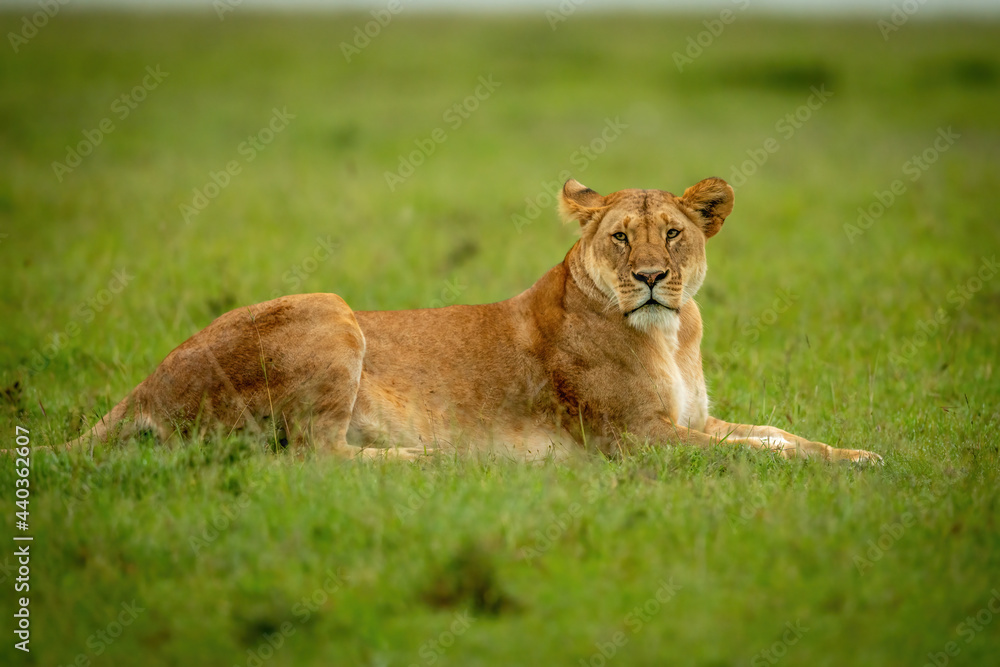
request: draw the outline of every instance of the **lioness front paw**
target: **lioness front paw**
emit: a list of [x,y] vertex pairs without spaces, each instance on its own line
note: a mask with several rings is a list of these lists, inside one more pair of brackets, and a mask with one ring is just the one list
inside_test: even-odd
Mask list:
[[864,450],[854,449],[842,449],[836,448],[820,443],[810,443],[803,445],[802,449],[806,451],[807,455],[817,455],[832,461],[848,461],[866,464],[877,465],[884,465],[882,457],[875,453]]
[[884,462],[881,456],[875,453],[863,450],[835,448],[820,442],[804,441],[792,442],[785,439],[765,436],[759,439],[762,448],[779,454],[787,459],[814,457],[818,457],[833,461],[849,461],[883,466]]
[[831,448],[830,460],[836,460],[849,461],[874,465],[884,465],[883,458],[878,454],[864,450],[846,449],[835,449]]

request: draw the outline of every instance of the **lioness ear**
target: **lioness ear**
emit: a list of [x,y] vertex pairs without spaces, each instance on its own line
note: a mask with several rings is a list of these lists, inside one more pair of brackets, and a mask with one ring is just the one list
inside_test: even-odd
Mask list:
[[714,236],[720,229],[728,215],[732,212],[734,201],[734,192],[731,186],[722,179],[717,177],[710,177],[686,189],[680,201],[700,216],[701,220],[697,220],[707,238]]
[[598,213],[605,208],[605,198],[574,179],[570,179],[565,183],[561,193],[559,205],[560,212],[566,221],[577,220],[582,226],[589,222]]

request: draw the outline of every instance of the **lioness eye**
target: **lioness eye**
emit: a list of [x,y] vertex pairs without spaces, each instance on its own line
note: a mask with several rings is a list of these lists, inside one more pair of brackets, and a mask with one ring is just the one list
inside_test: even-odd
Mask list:
[[621,232],[616,232],[611,236],[615,239],[621,242],[623,242],[627,241],[627,236],[625,233]]
[[676,229],[669,229],[666,235],[667,239],[671,239],[677,237],[680,233],[680,231]]

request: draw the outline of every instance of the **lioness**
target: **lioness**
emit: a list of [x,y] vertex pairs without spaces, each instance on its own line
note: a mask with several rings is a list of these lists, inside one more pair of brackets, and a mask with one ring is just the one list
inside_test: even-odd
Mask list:
[[778,451],[785,457],[816,456],[831,460],[880,461],[880,456],[863,450],[837,449],[772,427],[728,423],[710,416],[700,353],[702,322],[694,297],[706,275],[705,240],[717,234],[733,207],[734,190],[720,178],[708,178],[687,189],[680,198],[666,191],[629,189],[602,196],[571,178],[562,189],[559,206],[565,218],[578,221],[582,234],[563,260],[526,291],[501,303],[406,311],[355,312],[334,293],[287,296],[226,313],[171,352],[156,370],[74,444],[150,429],[158,436],[250,429],[284,441],[344,455],[416,457],[432,449],[498,449],[526,460],[561,455],[586,447],[612,454],[644,441],[705,446],[728,443]]

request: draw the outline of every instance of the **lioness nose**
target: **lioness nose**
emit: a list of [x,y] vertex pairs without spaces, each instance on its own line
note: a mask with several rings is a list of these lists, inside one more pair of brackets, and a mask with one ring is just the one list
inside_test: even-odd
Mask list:
[[669,274],[665,271],[642,271],[644,272],[633,273],[635,279],[646,283],[651,289],[658,282],[663,279]]

